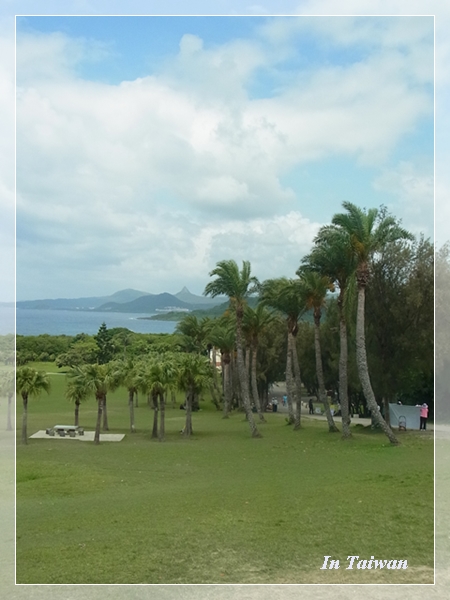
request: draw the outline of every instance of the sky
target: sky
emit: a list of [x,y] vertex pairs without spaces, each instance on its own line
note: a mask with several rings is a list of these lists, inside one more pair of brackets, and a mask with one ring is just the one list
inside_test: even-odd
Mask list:
[[16,20],[16,112],[17,300],[104,295],[124,288],[176,293],[184,286],[200,295],[216,262],[223,259],[250,260],[253,274],[261,280],[281,276],[294,277],[303,255],[307,253],[320,226],[329,222],[345,200],[366,208],[385,206],[413,233],[433,237],[433,221],[434,21],[432,17],[386,17],[254,16],[134,16],[21,16]]

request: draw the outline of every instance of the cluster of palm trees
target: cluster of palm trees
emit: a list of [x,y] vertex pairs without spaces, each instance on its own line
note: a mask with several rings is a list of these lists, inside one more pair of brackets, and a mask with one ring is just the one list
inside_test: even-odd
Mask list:
[[376,424],[380,426],[393,445],[398,442],[391,429],[382,416],[373,392],[367,363],[364,320],[365,291],[370,279],[370,264],[376,253],[381,251],[387,244],[412,237],[384,208],[364,210],[349,202],[343,202],[345,212],[334,215],[331,224],[321,228],[314,240],[310,254],[304,258],[297,272],[297,279],[280,278],[268,280],[260,284],[251,274],[250,262],[244,261],[241,271],[234,260],[221,260],[209,275],[216,278],[207,284],[204,293],[211,296],[228,295],[235,316],[237,364],[242,400],[252,437],[261,436],[252,415],[249,391],[249,381],[244,359],[243,342],[243,327],[247,298],[253,292],[259,291],[261,305],[269,307],[285,315],[287,330],[287,351],[286,374],[289,420],[294,423],[296,428],[300,428],[301,378],[295,342],[298,331],[298,321],[301,315],[309,309],[313,311],[315,330],[315,352],[319,397],[324,406],[330,431],[338,431],[329,407],[324,383],[320,342],[320,319],[327,292],[334,291],[335,285],[339,290],[338,302],[340,322],[339,388],[342,419],[343,438],[351,437],[347,385],[347,317],[350,312],[349,307],[355,291],[357,296],[356,341],[356,354],[359,379],[369,408]]
[[[198,319],[193,315],[186,316],[176,327],[184,342],[185,352],[171,352],[152,354],[141,360],[125,359],[104,364],[88,364],[72,368],[68,373],[67,398],[75,403],[75,422],[77,426],[80,403],[91,395],[96,397],[98,408],[94,442],[99,444],[102,419],[104,431],[108,429],[106,403],[107,393],[121,386],[127,388],[131,433],[135,432],[134,410],[139,392],[145,394],[154,410],[152,437],[163,440],[165,435],[165,410],[167,395],[177,388],[185,392],[186,423],[182,433],[189,437],[192,433],[192,411],[202,390],[208,389],[217,408],[223,403],[223,416],[227,418],[231,409],[232,389],[231,364],[235,365],[240,399],[252,437],[262,437],[253,414],[258,414],[259,425],[265,422],[263,402],[258,392],[257,365],[260,336],[276,318],[284,317],[287,342],[285,374],[288,404],[288,421],[298,430],[301,426],[301,397],[302,383],[296,343],[299,319],[307,310],[313,313],[315,358],[319,398],[324,406],[330,433],[338,430],[329,406],[324,382],[320,336],[320,324],[327,293],[338,289],[340,354],[339,359],[339,394],[342,416],[342,433],[344,438],[351,437],[347,383],[348,350],[347,345],[347,328],[353,300],[357,298],[356,323],[356,354],[358,373],[362,389],[373,418],[394,445],[399,443],[381,414],[372,389],[366,355],[364,315],[365,291],[370,279],[370,265],[375,255],[389,243],[412,238],[384,208],[364,210],[346,201],[343,205],[345,212],[334,215],[332,223],[321,228],[315,238],[311,252],[304,257],[294,279],[283,277],[259,282],[251,273],[251,264],[244,260],[240,269],[234,260],[221,260],[210,273],[211,280],[205,287],[204,294],[214,297],[225,295],[230,299],[229,310],[219,319]],[[24,407],[22,441],[26,444],[26,418],[28,397],[50,389],[47,376],[26,367],[17,370],[17,391],[22,395]],[[214,356],[217,349],[221,352],[222,386],[219,385]],[[258,303],[254,309],[249,306],[248,299],[252,294],[258,294]],[[213,354],[213,367],[205,354],[205,345]]]

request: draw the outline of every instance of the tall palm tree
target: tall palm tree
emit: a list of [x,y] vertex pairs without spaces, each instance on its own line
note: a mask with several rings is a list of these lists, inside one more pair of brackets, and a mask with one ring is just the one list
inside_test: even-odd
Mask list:
[[[287,328],[286,382],[288,406],[288,422],[294,425],[295,430],[301,427],[301,379],[296,344],[296,340],[298,332],[298,320],[306,309],[299,280],[294,280],[283,277],[276,279],[270,279],[262,283],[260,291],[260,303],[271,307],[285,316]],[[294,402],[296,407],[294,412]]]
[[315,271],[311,270],[304,266],[297,270],[297,274],[301,280],[303,298],[308,310],[313,309],[316,369],[320,401],[324,406],[329,429],[330,433],[339,431],[335,424],[330,408],[325,387],[320,339],[320,325],[322,309],[325,305],[325,299],[328,291],[334,291],[334,286],[329,277],[325,275],[322,275]]
[[37,397],[44,391],[48,393],[50,392],[50,382],[46,373],[24,366],[17,369],[16,378],[16,391],[22,396],[23,404],[22,431],[21,438],[22,444],[27,444],[27,424],[28,402],[29,397]]
[[251,352],[251,382],[252,398],[261,422],[266,422],[262,410],[261,403],[258,392],[257,381],[257,358],[259,338],[274,319],[273,313],[269,312],[263,304],[259,303],[254,310],[249,305],[245,308],[243,320],[243,331],[248,340]]
[[321,227],[314,241],[314,246],[310,254],[304,257],[302,261],[308,268],[316,270],[320,273],[329,277],[339,288],[339,295],[337,301],[339,316],[339,332],[340,342],[339,365],[339,398],[341,409],[343,439],[351,438],[348,393],[348,351],[347,318],[353,278],[356,267],[356,261],[350,246],[348,234],[334,225]]
[[258,284],[257,278],[251,276],[251,266],[249,261],[243,261],[243,266],[240,271],[237,263],[233,260],[224,260],[217,263],[216,268],[210,272],[209,276],[216,276],[216,279],[208,283],[205,288],[204,294],[214,297],[221,295],[229,296],[230,304],[234,311],[236,316],[236,336],[237,364],[243,405],[250,428],[252,437],[261,437],[255,423],[251,409],[249,389],[249,384],[246,372],[243,351],[242,324],[245,306],[248,295],[253,292]]
[[347,211],[333,216],[332,223],[348,235],[349,244],[356,261],[357,303],[356,344],[356,352],[358,373],[366,400],[375,422],[380,426],[392,444],[399,444],[391,429],[382,416],[376,401],[372,387],[368,368],[365,339],[365,290],[370,280],[370,263],[376,253],[388,243],[403,239],[412,239],[412,235],[400,226],[394,218],[386,213],[385,208],[364,210],[349,202],[343,202],[343,208]]
[[70,385],[78,386],[85,389],[88,395],[94,395],[98,403],[97,418],[94,439],[96,445],[100,443],[100,429],[103,411],[106,403],[106,398],[107,392],[115,386],[115,378],[110,366],[106,364],[89,364],[73,368],[68,373],[69,382],[74,382]]

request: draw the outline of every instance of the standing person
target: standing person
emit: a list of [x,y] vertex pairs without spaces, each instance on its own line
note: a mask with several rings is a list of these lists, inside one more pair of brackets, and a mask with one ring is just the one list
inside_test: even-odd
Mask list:
[[312,400],[310,397],[309,402],[309,414],[314,414],[314,409]]
[[426,430],[426,426],[428,415],[428,405],[424,402],[420,408],[420,430]]

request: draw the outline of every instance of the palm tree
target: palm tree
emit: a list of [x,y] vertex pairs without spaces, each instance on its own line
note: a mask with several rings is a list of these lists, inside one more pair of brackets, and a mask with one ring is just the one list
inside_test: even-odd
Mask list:
[[183,431],[184,437],[189,437],[193,433],[192,426],[192,409],[194,397],[202,392],[205,387],[209,386],[212,377],[211,366],[207,358],[194,354],[184,354],[179,356],[179,361],[177,367],[177,377],[178,387],[186,393],[186,421]]
[[[260,300],[263,304],[271,307],[285,316],[287,328],[286,382],[288,405],[288,422],[294,425],[295,430],[301,427],[301,378],[296,345],[296,339],[298,332],[298,320],[306,309],[301,293],[300,280],[294,280],[283,277],[282,278],[266,280],[261,286]],[[296,408],[294,413],[294,399]]]
[[364,210],[349,202],[344,202],[343,206],[346,212],[334,215],[332,223],[348,235],[349,245],[356,262],[356,277],[358,298],[357,305],[356,340],[356,352],[358,373],[366,400],[375,422],[380,426],[392,444],[399,444],[391,429],[382,416],[376,401],[372,387],[368,368],[365,339],[365,325],[364,321],[365,309],[365,290],[370,278],[370,263],[376,253],[381,250],[388,243],[403,239],[412,239],[411,234],[400,226],[394,218],[386,213],[385,208]]
[[82,381],[75,379],[69,379],[68,383],[66,387],[65,395],[67,399],[75,404],[74,424],[77,428],[79,425],[79,410],[80,404],[89,396],[89,392],[84,385]]
[[214,347],[218,348],[221,353],[222,379],[223,399],[223,418],[228,418],[231,409],[232,391],[231,368],[231,357],[235,347],[235,327],[231,327],[230,323],[220,320],[215,323],[209,334],[209,338]]
[[114,381],[114,387],[122,385],[127,389],[128,395],[128,401],[130,421],[130,433],[136,433],[134,413],[134,399],[137,394],[140,374],[140,366],[132,358],[128,358],[113,364],[112,369],[113,373],[112,378]]
[[17,393],[21,394],[23,402],[23,407],[22,430],[21,440],[23,444],[27,444],[27,423],[28,401],[28,397],[38,397],[43,391],[50,392],[50,383],[47,374],[25,366],[17,369],[16,378],[16,389]]
[[230,304],[234,311],[236,316],[236,336],[237,364],[243,405],[250,428],[252,437],[261,437],[255,423],[251,409],[248,380],[246,372],[243,353],[242,330],[242,324],[245,306],[248,295],[254,291],[258,283],[257,279],[251,276],[251,266],[249,261],[243,261],[243,266],[240,272],[237,263],[233,260],[225,260],[217,263],[216,268],[210,272],[209,276],[216,276],[215,280],[208,283],[205,288],[204,294],[214,297],[221,295],[229,296]]
[[259,336],[266,330],[268,326],[274,319],[274,315],[268,311],[264,305],[259,303],[254,310],[248,306],[245,308],[243,320],[243,331],[248,340],[251,352],[251,380],[252,398],[261,422],[266,422],[262,410],[261,403],[258,392],[257,381],[257,357]]
[[315,348],[316,370],[319,392],[319,397],[324,406],[330,433],[339,431],[335,424],[330,408],[325,387],[323,369],[320,339],[320,323],[323,306],[324,308],[326,295],[328,291],[334,291],[334,286],[329,277],[320,274],[305,267],[301,268],[296,271],[301,280],[302,288],[302,294],[305,303],[308,310],[313,310],[315,341]]
[[106,364],[90,364],[72,368],[68,373],[69,382],[74,382],[70,384],[86,390],[87,395],[94,395],[98,404],[97,418],[94,439],[96,445],[100,443],[100,429],[102,416],[106,400],[106,396],[108,391],[115,386],[115,379],[110,367]]
[[339,316],[340,351],[339,356],[339,399],[341,407],[343,439],[351,438],[348,394],[348,354],[347,321],[348,308],[350,304],[349,299],[349,293],[352,288],[351,282],[356,268],[355,257],[351,251],[348,234],[334,225],[322,227],[314,240],[314,246],[310,254],[303,258],[302,262],[320,273],[329,277],[339,288],[339,295],[337,301]]

